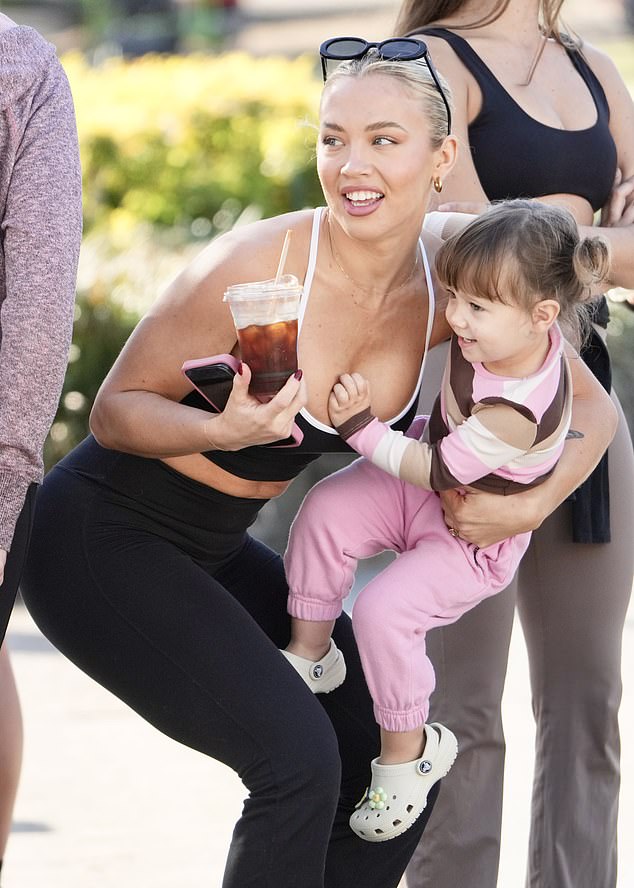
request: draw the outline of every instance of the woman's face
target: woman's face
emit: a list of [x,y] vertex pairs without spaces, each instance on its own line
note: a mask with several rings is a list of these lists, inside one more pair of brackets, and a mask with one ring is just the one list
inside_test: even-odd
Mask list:
[[343,76],[327,87],[322,98],[317,156],[317,169],[327,203],[340,225],[351,234],[370,237],[389,232],[410,223],[420,229],[428,201],[433,177],[439,174],[442,178],[452,164],[447,155],[453,155],[454,141],[449,138],[439,150],[432,150],[429,128],[420,98],[391,75],[373,74],[363,77]]

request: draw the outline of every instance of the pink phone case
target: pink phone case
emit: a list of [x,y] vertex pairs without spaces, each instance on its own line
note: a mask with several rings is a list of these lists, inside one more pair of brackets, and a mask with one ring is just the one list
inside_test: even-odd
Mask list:
[[[240,364],[240,360],[229,354],[219,354],[208,357],[197,359],[191,359],[184,362],[181,369],[183,373],[191,384],[201,395],[201,396],[217,410],[219,409],[202,390],[187,376],[186,370],[204,367],[214,364],[225,364],[229,367],[236,373]],[[262,446],[279,448],[294,447],[298,446],[303,440],[303,433],[296,423],[293,423],[290,436],[292,440],[288,443],[273,443]]]
[[187,369],[202,367],[213,364],[224,363],[233,369],[234,373],[237,371],[240,364],[240,360],[229,354],[219,354],[214,356],[197,359],[192,359],[184,362],[181,369],[184,374]]

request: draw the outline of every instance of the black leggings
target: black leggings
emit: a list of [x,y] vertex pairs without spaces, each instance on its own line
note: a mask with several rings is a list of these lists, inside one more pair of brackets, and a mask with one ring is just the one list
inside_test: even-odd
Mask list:
[[167,735],[232,767],[250,792],[234,832],[223,888],[349,888],[363,877],[384,888],[395,888],[425,826],[437,793],[416,825],[395,840],[379,844],[367,844],[354,835],[346,822],[368,783],[370,759],[377,754],[379,740],[348,617],[339,619],[334,635],[348,663],[348,675],[340,690],[315,698],[277,650],[288,643],[287,589],[281,557],[245,533],[264,502],[231,498],[179,475],[161,463],[104,450],[90,438],[48,475],[39,494],[30,555],[23,581],[23,596],[31,613],[45,635],[77,665]]
[[28,549],[33,518],[37,486],[34,482],[28,488],[24,504],[19,516],[5,566],[4,579],[0,588],[0,646],[4,639],[16,596]]

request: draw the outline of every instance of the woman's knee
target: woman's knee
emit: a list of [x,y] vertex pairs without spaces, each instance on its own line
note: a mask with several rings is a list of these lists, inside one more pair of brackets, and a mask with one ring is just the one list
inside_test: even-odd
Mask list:
[[308,804],[311,800],[320,805],[336,807],[340,792],[341,780],[341,762],[336,734],[325,712],[321,723],[316,725],[314,719],[303,720],[298,712],[293,731],[289,731],[284,739],[274,744],[259,757],[240,776],[252,792],[262,792],[286,799],[301,798]]
[[586,725],[594,723],[608,725],[617,723],[622,694],[622,681],[619,669],[603,668],[598,664],[596,670],[584,670],[582,675],[575,675],[564,669],[550,679],[546,678],[537,688],[533,687],[533,710],[537,721],[545,719],[552,725],[568,722],[576,732],[578,724]]
[[310,738],[296,764],[300,767],[303,781],[307,789],[318,790],[318,794],[325,802],[328,798],[336,805],[340,792],[342,771],[340,754],[336,736],[331,727],[326,735]]

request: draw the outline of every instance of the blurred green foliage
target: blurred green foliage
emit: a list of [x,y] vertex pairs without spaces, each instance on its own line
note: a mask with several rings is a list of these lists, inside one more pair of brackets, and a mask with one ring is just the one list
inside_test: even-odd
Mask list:
[[315,130],[306,122],[315,118],[320,88],[312,61],[304,57],[293,60],[271,57],[258,60],[242,52],[221,55],[145,56],[129,63],[117,58],[95,68],[76,54],[64,60],[75,99],[85,180],[85,225],[87,234],[95,227],[130,225],[144,220],[154,225],[188,227],[198,220],[208,220],[211,235],[233,223],[222,210],[230,200],[234,219],[248,206],[255,204],[265,217],[319,202],[321,194],[313,165]]
[[185,264],[210,238],[242,222],[321,203],[323,199],[314,168],[315,119],[321,87],[311,59],[253,58],[241,52],[222,55],[150,56],[127,62],[117,58],[94,68],[78,53],[63,59],[75,100],[84,178],[84,236],[78,281],[77,309],[71,357],[58,412],[46,444],[44,461],[49,468],[88,433],[87,421],[95,394],[141,314]]
[[47,468],[63,457],[73,446],[84,438],[88,431],[88,418],[97,390],[129,335],[137,320],[137,316],[129,312],[115,301],[94,302],[84,296],[77,299],[73,341],[62,397],[55,421],[46,442],[44,456]]

